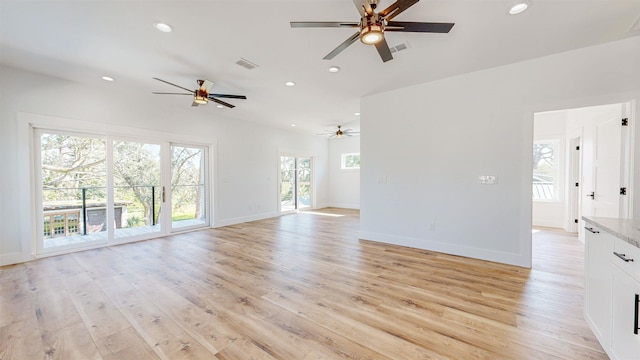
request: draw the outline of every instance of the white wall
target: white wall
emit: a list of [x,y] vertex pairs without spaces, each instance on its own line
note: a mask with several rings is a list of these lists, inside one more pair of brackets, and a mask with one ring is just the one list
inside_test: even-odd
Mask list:
[[553,190],[557,192],[557,199],[548,201],[533,201],[532,208],[532,225],[536,226],[558,228],[565,228],[566,220],[565,215],[567,203],[567,199],[565,190],[566,186],[565,176],[566,174],[565,170],[567,162],[566,153],[566,127],[567,111],[555,111],[551,112],[538,113],[534,115],[534,141],[549,140],[558,140],[558,151],[556,159],[558,162],[558,178],[557,187]]
[[347,153],[360,153],[360,136],[346,137],[338,139],[330,139],[329,144],[328,174],[329,180],[329,206],[344,208],[356,209],[360,209],[360,170],[341,170],[341,155]]
[[[361,238],[433,250],[530,267],[531,263],[531,168],[533,132],[533,114],[537,112],[637,100],[640,96],[640,37],[614,42],[477,72],[366,97],[361,101],[361,151],[366,162],[361,171]],[[497,185],[480,185],[478,175],[497,175]],[[389,123],[402,131],[388,132]],[[636,165],[636,185],[640,182]],[[636,162],[640,159],[636,148]],[[640,203],[635,193],[635,204]]]
[[29,166],[19,153],[21,143],[18,120],[19,113],[32,113],[96,123],[158,131],[184,137],[190,135],[208,139],[217,144],[215,163],[216,168],[215,225],[223,225],[278,215],[278,151],[283,148],[315,156],[315,167],[316,205],[323,206],[328,203],[328,143],[326,139],[311,135],[302,135],[298,132],[265,127],[251,122],[225,118],[222,111],[213,107],[191,108],[188,103],[183,106],[177,106],[150,98],[157,95],[132,93],[122,83],[100,84],[89,86],[0,66],[0,163],[3,167],[0,177],[0,216],[2,223],[0,234],[0,265],[27,260],[31,257],[31,239],[26,239],[21,229],[28,228],[27,219],[20,215],[22,209],[30,206],[29,201],[20,196],[18,189],[27,186],[18,176]]

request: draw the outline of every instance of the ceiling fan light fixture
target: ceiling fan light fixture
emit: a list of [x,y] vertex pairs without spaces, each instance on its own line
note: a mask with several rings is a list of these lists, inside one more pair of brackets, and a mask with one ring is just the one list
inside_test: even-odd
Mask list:
[[360,34],[360,39],[362,43],[369,45],[375,44],[379,42],[384,38],[382,25],[377,24],[371,24],[362,27]]
[[530,2],[525,0],[526,1],[517,1],[513,3],[512,4],[508,11],[509,15],[516,15],[521,13],[527,10],[530,6]]
[[195,96],[194,101],[196,103],[200,105],[204,105],[208,103],[208,99],[204,97],[200,96]]

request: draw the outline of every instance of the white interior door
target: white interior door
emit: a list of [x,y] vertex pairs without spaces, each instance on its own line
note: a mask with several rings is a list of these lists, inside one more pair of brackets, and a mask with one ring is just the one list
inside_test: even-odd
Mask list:
[[[608,105],[593,109],[589,112],[579,112],[578,114],[586,116],[583,128],[581,152],[582,158],[582,181],[580,182],[581,216],[618,217],[626,217],[626,212],[622,211],[620,189],[630,177],[624,176],[622,171],[629,169],[631,158],[622,158],[629,145],[629,138],[623,138],[622,111],[627,104],[618,105]],[[584,240],[584,222],[580,217],[579,238]]]
[[591,216],[608,217],[620,217],[620,211],[621,158],[622,132],[621,117],[617,116],[606,119],[600,121],[595,124],[594,132],[593,167],[593,196],[588,196],[591,201]]

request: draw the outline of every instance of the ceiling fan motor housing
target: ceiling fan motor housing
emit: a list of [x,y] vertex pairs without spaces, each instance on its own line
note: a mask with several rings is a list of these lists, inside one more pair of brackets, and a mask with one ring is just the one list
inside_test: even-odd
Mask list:
[[364,44],[374,44],[382,40],[384,36],[383,34],[384,30],[384,20],[377,12],[372,14],[363,16],[361,24],[360,39]]

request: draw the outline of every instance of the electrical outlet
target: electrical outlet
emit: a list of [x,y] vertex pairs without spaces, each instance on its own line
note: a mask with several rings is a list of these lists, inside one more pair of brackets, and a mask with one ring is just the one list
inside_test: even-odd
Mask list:
[[435,224],[434,222],[430,222],[428,225],[428,231],[435,231]]
[[497,183],[497,176],[495,175],[481,175],[478,177],[480,185],[481,184],[492,185]]

